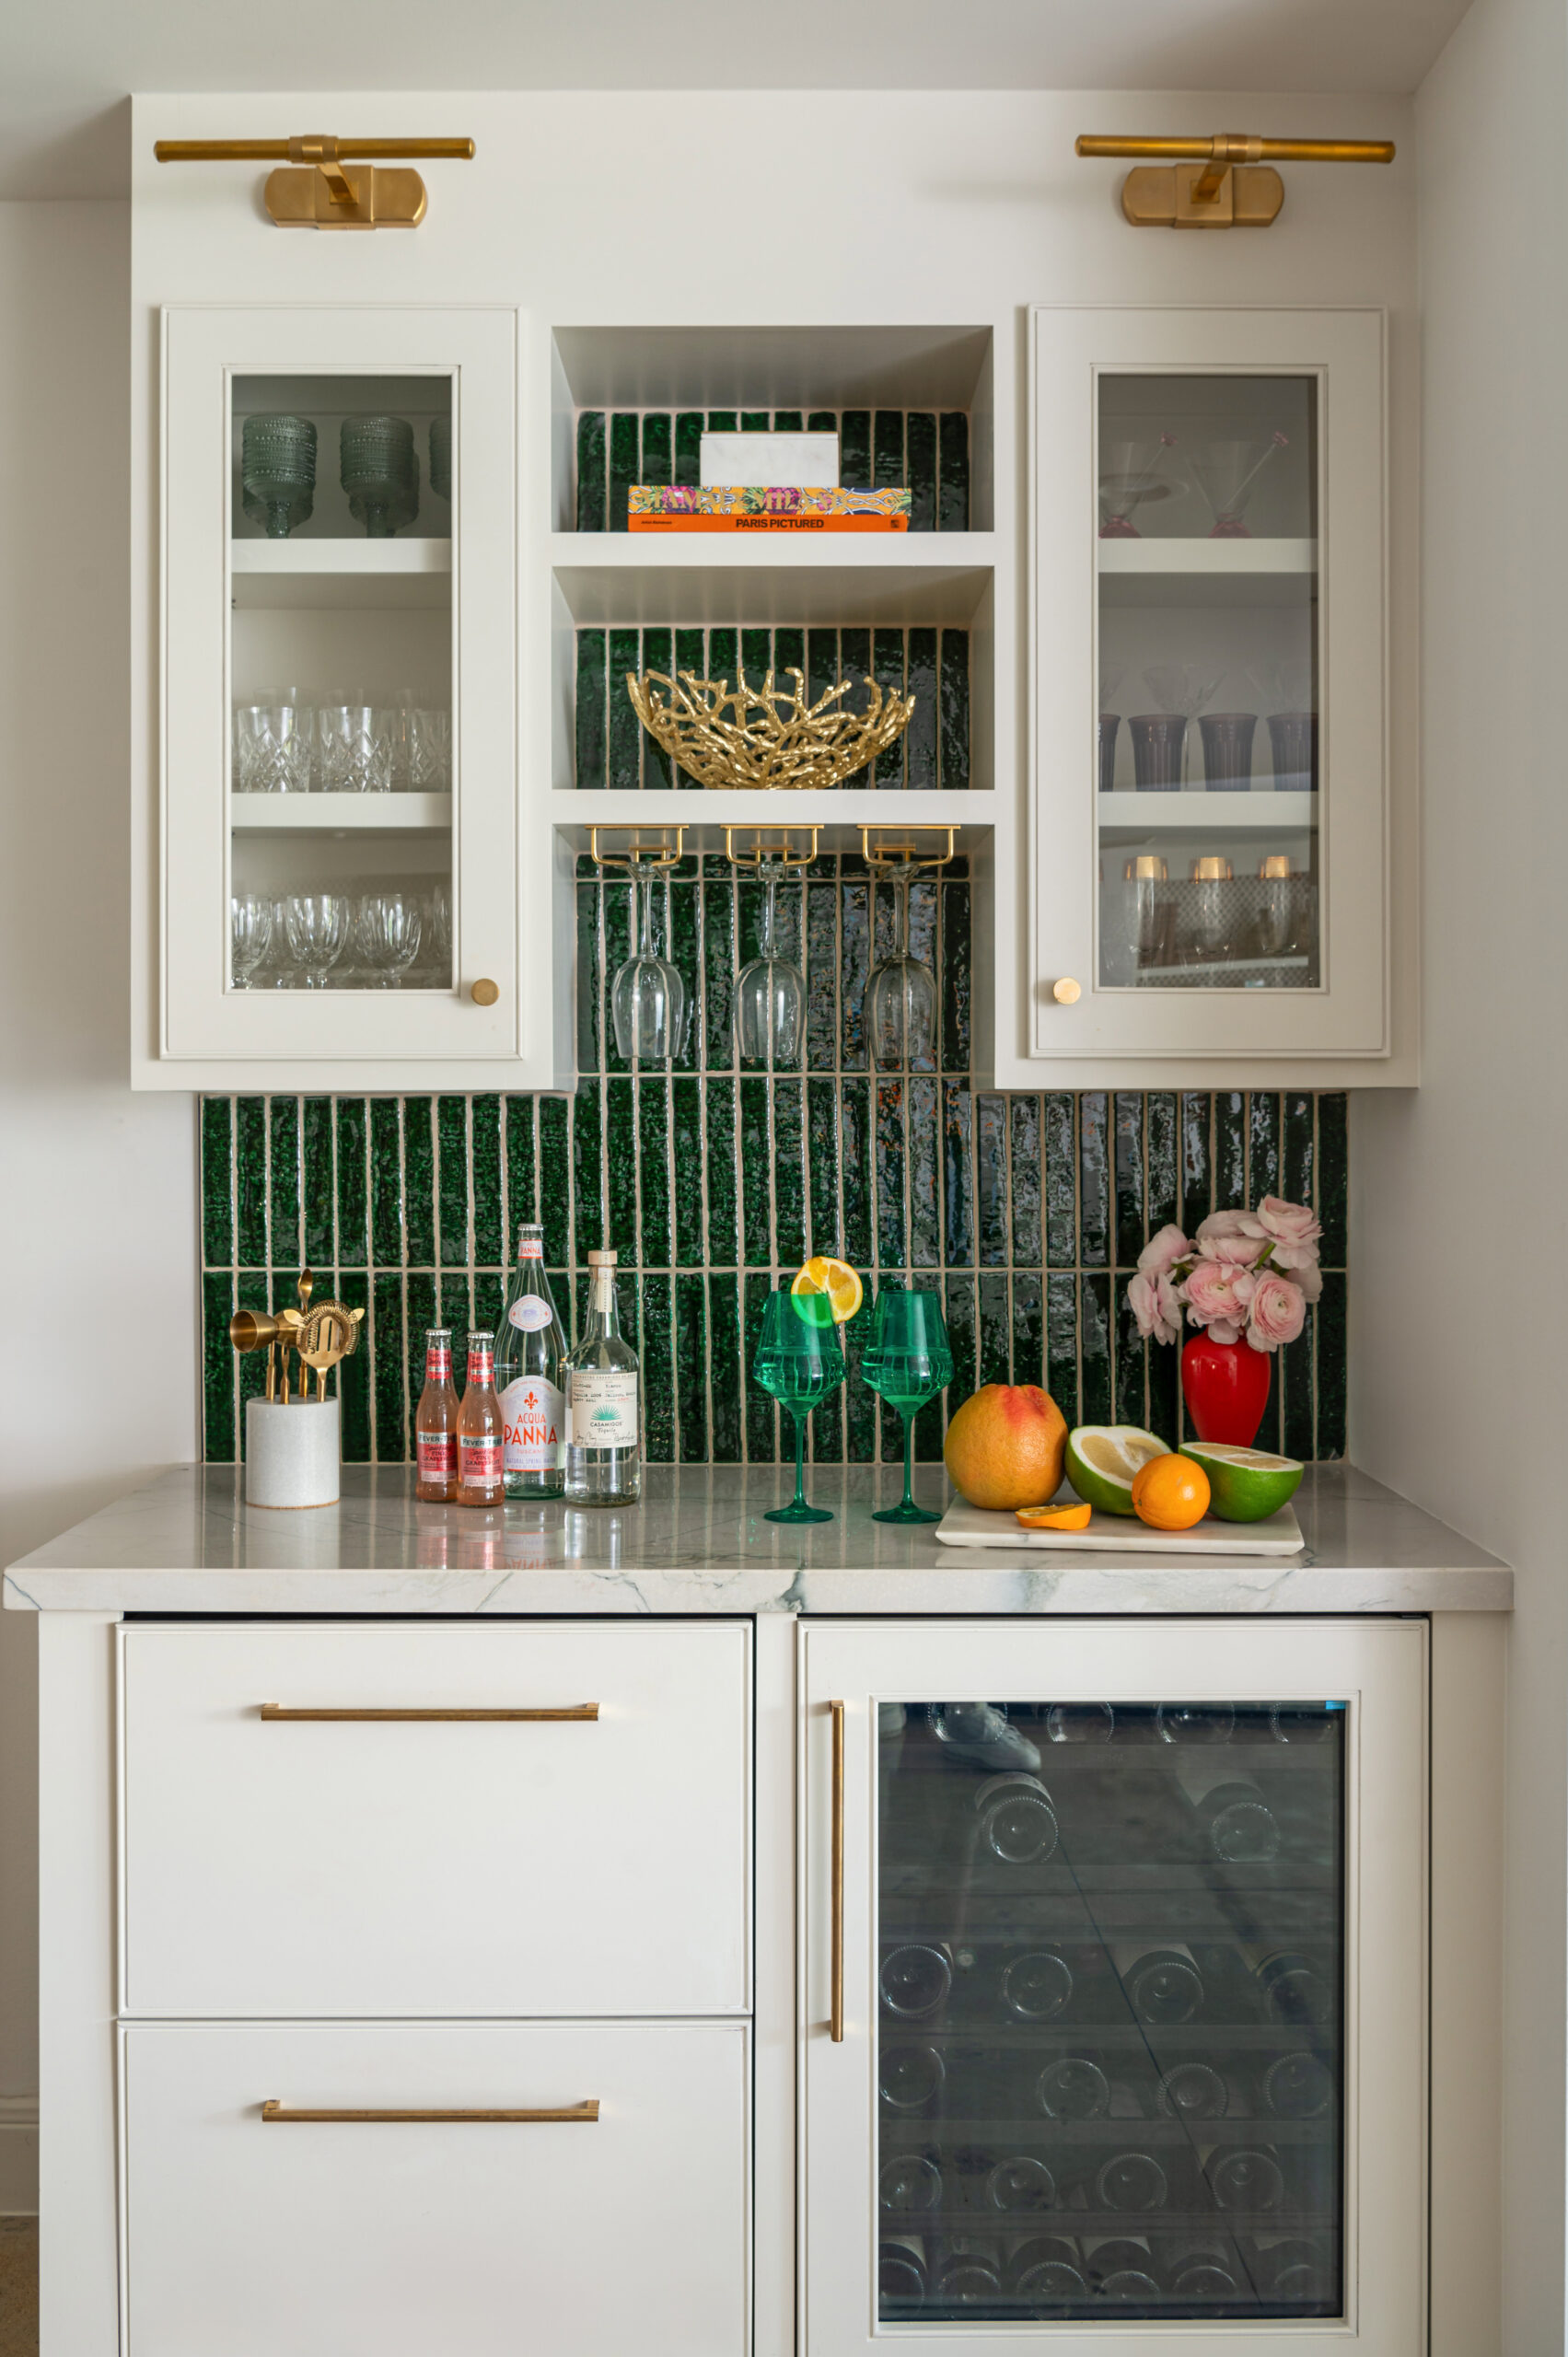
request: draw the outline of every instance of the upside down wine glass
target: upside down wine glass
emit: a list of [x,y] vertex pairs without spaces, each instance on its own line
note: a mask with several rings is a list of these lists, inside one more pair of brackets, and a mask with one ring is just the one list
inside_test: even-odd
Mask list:
[[633,877],[640,907],[637,952],[615,972],[611,986],[611,1009],[617,1049],[623,1057],[661,1062],[680,1052],[685,1039],[687,1011],[685,982],[679,971],[670,961],[656,957],[653,941],[651,877],[645,870]]
[[810,1506],[804,1492],[804,1454],[806,1424],[813,1408],[845,1381],[845,1364],[835,1323],[819,1321],[811,1299],[804,1301],[786,1290],[771,1294],[765,1301],[762,1328],[752,1372],[757,1384],[790,1412],[796,1427],[796,1490],[789,1505],[769,1511],[764,1518],[786,1523],[814,1523],[834,1519],[831,1511]]
[[929,1291],[883,1291],[876,1302],[870,1336],[860,1366],[865,1383],[897,1411],[902,1420],[904,1442],[904,1491],[899,1505],[875,1512],[874,1520],[902,1524],[936,1522],[941,1516],[917,1505],[912,1495],[912,1430],[915,1414],[951,1381],[954,1364],[939,1296]]

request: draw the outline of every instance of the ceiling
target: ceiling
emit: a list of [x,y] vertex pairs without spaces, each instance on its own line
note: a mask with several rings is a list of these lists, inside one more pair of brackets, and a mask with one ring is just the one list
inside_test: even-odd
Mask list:
[[785,12],[748,0],[13,0],[0,31],[0,197],[116,194],[128,189],[127,92],[629,88],[1168,89],[1388,94],[1412,91],[1441,50],[1469,0],[798,0]]

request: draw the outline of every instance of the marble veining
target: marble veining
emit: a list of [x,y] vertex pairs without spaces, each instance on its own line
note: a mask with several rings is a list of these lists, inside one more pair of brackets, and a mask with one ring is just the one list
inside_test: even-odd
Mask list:
[[[417,1504],[406,1468],[345,1467],[337,1506],[289,1514],[245,1506],[239,1468],[173,1467],[13,1565],[5,1574],[4,1604],[19,1610],[422,1614],[1193,1614],[1509,1610],[1513,1574],[1505,1565],[1356,1469],[1341,1464],[1310,1467],[1295,1502],[1306,1546],[1294,1557],[1013,1554],[937,1545],[931,1531],[875,1523],[871,1509],[898,1494],[896,1468],[815,1468],[810,1492],[837,1516],[823,1526],[777,1526],[763,1516],[790,1493],[788,1467],[646,1468],[643,1504],[624,1512],[516,1504],[484,1513]],[[947,1503],[947,1483],[939,1467],[917,1469],[916,1492],[932,1506]]]

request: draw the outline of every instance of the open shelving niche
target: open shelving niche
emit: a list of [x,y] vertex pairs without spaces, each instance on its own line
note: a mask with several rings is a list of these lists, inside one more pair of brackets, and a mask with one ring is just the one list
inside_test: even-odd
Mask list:
[[[551,682],[547,713],[525,713],[525,774],[546,778],[552,829],[552,1063],[558,1087],[575,1082],[575,870],[591,829],[685,827],[685,853],[723,851],[726,827],[819,828],[819,851],[860,849],[860,827],[955,826],[957,850],[970,859],[975,981],[974,1074],[982,1086],[995,1070],[994,1007],[1016,995],[1016,926],[1007,895],[1000,926],[995,878],[1017,874],[1016,714],[997,706],[998,646],[1012,644],[1014,551],[992,528],[996,503],[992,327],[714,328],[557,328],[551,341],[551,530],[540,537],[538,669]],[[675,786],[581,787],[577,781],[577,632],[586,629],[868,629],[965,631],[969,648],[969,784],[963,788],[844,787],[829,793],[713,791],[689,779]],[[577,418],[584,410],[842,410],[962,411],[969,418],[970,530],[795,536],[575,531]]]

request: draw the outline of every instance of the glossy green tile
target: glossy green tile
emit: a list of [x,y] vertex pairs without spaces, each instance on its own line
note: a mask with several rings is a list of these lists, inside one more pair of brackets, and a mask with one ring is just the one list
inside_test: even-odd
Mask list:
[[1283,1099],[1281,1178],[1280,1191],[1286,1200],[1299,1203],[1312,1203],[1315,1199],[1316,1173],[1316,1098],[1310,1094],[1287,1092]]
[[1126,1279],[1118,1277],[1112,1286],[1110,1335],[1112,1357],[1113,1420],[1148,1429],[1147,1362],[1150,1348],[1140,1337],[1136,1320],[1125,1303]]
[[776,433],[803,431],[802,413],[799,410],[779,410],[772,412],[772,430]]
[[763,410],[739,412],[739,431],[750,433],[764,433],[772,428],[772,412]]
[[[265,1388],[266,1353],[261,1351],[235,1356],[235,1381],[238,1446],[240,1459],[245,1457],[246,1431],[246,1406],[250,1399],[263,1396]],[[274,1294],[272,1279],[265,1271],[239,1271],[234,1284],[234,1306],[266,1314],[281,1304],[281,1296]],[[290,1295],[291,1305],[297,1306],[297,1295]]]
[[1044,1186],[1046,1214],[1046,1255],[1051,1268],[1072,1267],[1077,1259],[1076,1165],[1076,1099],[1066,1092],[1051,1092],[1044,1098]]
[[1015,1270],[1012,1280],[1013,1368],[1011,1380],[1016,1385],[1046,1386],[1045,1277],[1035,1270]]
[[1009,1275],[1004,1271],[981,1270],[978,1279],[979,1345],[979,1381],[981,1386],[992,1383],[1006,1384],[1012,1380],[1012,1331]]
[[433,1266],[438,1258],[438,1213],[436,1159],[437,1120],[437,1099],[412,1096],[403,1101],[402,1120],[403,1181],[403,1216],[408,1265]]
[[613,1248],[613,1239],[607,1235],[602,1196],[602,1155],[600,1128],[600,1083],[580,1080],[571,1106],[576,1268],[586,1271],[589,1250]]
[[368,1101],[363,1097],[332,1098],[335,1132],[336,1213],[337,1263],[366,1266],[369,1260],[367,1148],[369,1121]]
[[1146,1096],[1147,1186],[1146,1228],[1151,1236],[1165,1225],[1179,1222],[1179,1140],[1177,1098],[1171,1094],[1156,1092]]
[[637,1149],[638,1145],[637,1084],[629,1078],[613,1078],[605,1083],[604,1170],[607,1215],[605,1244],[618,1252],[622,1269],[636,1269],[640,1260],[637,1213]]
[[603,412],[586,411],[578,413],[576,446],[577,480],[575,528],[581,532],[601,532],[606,528],[608,517],[606,473],[607,459],[606,420]]
[[1247,1142],[1246,1098],[1239,1091],[1216,1092],[1214,1098],[1214,1179],[1216,1209],[1244,1208],[1247,1204],[1247,1178],[1246,1157]]
[[807,700],[813,704],[837,684],[839,678],[839,646],[837,630],[814,628],[807,633]]
[[1084,1422],[1108,1422],[1114,1420],[1111,1339],[1110,1278],[1102,1272],[1083,1277],[1080,1317],[1081,1416]]
[[970,1057],[971,985],[970,885],[966,876],[945,877],[941,887],[943,955],[941,1062],[944,1073],[967,1074]]
[[[848,685],[840,708],[863,714],[870,702],[865,683],[871,675],[873,663],[873,633],[868,628],[842,628],[839,633],[841,677]],[[865,789],[873,784],[871,764],[843,780],[845,789]]]
[[830,432],[837,434],[839,430],[839,414],[834,411],[819,411],[807,413],[805,430],[812,432]]
[[1323,1280],[1323,1294],[1315,1312],[1317,1353],[1317,1406],[1314,1455],[1320,1459],[1339,1459],[1346,1454],[1348,1412],[1346,1355],[1347,1282],[1343,1274],[1326,1270]]
[[1283,1437],[1280,1445],[1284,1454],[1301,1460],[1310,1460],[1315,1453],[1314,1408],[1315,1311],[1309,1306],[1302,1334],[1280,1352],[1283,1398]]
[[973,1161],[978,1260],[984,1266],[1006,1266],[1010,1260],[1010,1228],[1008,1197],[1008,1099],[1000,1096],[981,1094],[974,1100]]
[[1109,1261],[1111,1238],[1111,1191],[1109,1116],[1108,1098],[1104,1092],[1086,1092],[1079,1097],[1079,1162],[1078,1259],[1084,1264],[1101,1265]]
[[741,1343],[738,1277],[731,1271],[717,1271],[707,1280],[709,1330],[709,1380],[711,1402],[712,1459],[716,1464],[734,1464],[743,1460]]
[[372,1389],[376,1461],[382,1463],[405,1461],[407,1455],[407,1390],[403,1281],[399,1271],[378,1271],[373,1280],[371,1318],[373,1321]]
[[844,1258],[863,1272],[871,1264],[875,1147],[872,1128],[871,1086],[865,1079],[845,1077],[841,1086],[840,1107],[841,1140],[841,1197]]
[[233,1275],[226,1271],[213,1271],[203,1275],[202,1407],[203,1461],[215,1463],[234,1462],[238,1446],[235,1422],[237,1355],[228,1337],[228,1325],[236,1306]]
[[869,882],[854,880],[842,888],[839,914],[839,979],[840,1062],[843,1070],[865,1070],[868,1062],[865,1005],[872,962],[871,901]]
[[968,632],[947,628],[940,633],[938,701],[939,785],[943,790],[966,790],[970,784],[970,640]]
[[515,1256],[517,1230],[521,1223],[537,1221],[540,1215],[535,1130],[535,1097],[514,1095],[503,1099],[506,1178],[506,1217],[502,1237],[507,1259]]
[[1144,1098],[1140,1093],[1118,1092],[1112,1100],[1115,1221],[1114,1264],[1126,1269],[1134,1264],[1145,1240],[1145,1215],[1144,1155]]
[[472,1266],[474,1258],[470,1235],[467,1099],[445,1095],[436,1100],[436,1126],[438,1166],[438,1251],[441,1266]]
[[938,633],[933,628],[916,627],[907,632],[904,691],[913,701],[913,712],[901,740],[907,783],[909,790],[934,791],[937,785],[938,666]]
[[[378,1097],[370,1100],[370,1195],[374,1261],[380,1266],[401,1266],[403,1260],[403,1222],[401,1152],[399,1100]],[[425,1167],[423,1158],[413,1173],[417,1198],[428,1206],[433,1166]],[[428,1100],[411,1100],[428,1111]],[[420,1178],[425,1180],[425,1191],[419,1193]],[[434,1254],[429,1251],[417,1257],[428,1260]]]
[[710,1432],[707,1405],[708,1352],[706,1286],[701,1271],[679,1273],[674,1282],[674,1343],[679,1452],[681,1462],[701,1464],[710,1460]]
[[733,1028],[734,987],[737,966],[735,937],[736,899],[731,882],[706,881],[702,887],[703,949],[703,1013],[709,1069],[731,1070],[737,1059]]
[[1077,1354],[1078,1280],[1069,1272],[1051,1272],[1046,1279],[1047,1387],[1070,1428],[1086,1420],[1080,1410]]
[[539,1213],[544,1227],[545,1261],[552,1270],[568,1266],[573,1234],[572,1207],[573,1160],[572,1143],[573,1101],[558,1096],[541,1096],[538,1105],[540,1179]]
[[895,1077],[880,1077],[876,1086],[876,1230],[878,1265],[885,1271],[900,1271],[906,1268],[904,1084]]
[[[640,729],[644,784],[650,789],[672,789],[677,782],[676,767],[669,756],[646,729]],[[639,673],[656,671],[668,678],[673,676],[674,644],[672,632],[666,628],[655,628],[643,631]],[[621,683],[624,694],[624,681]]]
[[999,1101],[1005,1106],[1009,1122],[1009,1155],[1011,1194],[1010,1259],[1015,1266],[1035,1269],[1043,1265],[1043,1229],[1041,1099],[1031,1094],[1017,1094]]
[[640,482],[645,484],[668,484],[673,479],[672,416],[668,413],[647,412],[642,420]]
[[[429,1330],[440,1323],[437,1314],[437,1287],[435,1273],[411,1270],[405,1276],[404,1294],[406,1381],[411,1423],[415,1422],[419,1399],[424,1387],[426,1342]],[[460,1382],[462,1369],[459,1363],[456,1370]]]
[[1265,1196],[1281,1192],[1281,1101],[1274,1092],[1251,1092],[1248,1101],[1249,1144],[1247,1205],[1253,1208]]
[[703,1204],[703,1083],[695,1076],[678,1076],[669,1084],[675,1262],[683,1269],[703,1268],[710,1259]]
[[635,629],[611,629],[608,633],[609,659],[609,756],[608,784],[612,791],[636,790],[642,785],[641,751],[644,733],[627,692],[626,676],[639,671],[640,634]]
[[843,1257],[839,1187],[838,1097],[831,1078],[811,1078],[807,1084],[807,1139],[810,1228],[808,1251]]
[[948,1272],[945,1286],[945,1314],[955,1372],[946,1399],[947,1419],[978,1386],[978,1332],[975,1280],[971,1274]]
[[316,1271],[326,1271],[335,1263],[335,1198],[331,1104],[328,1097],[306,1097],[301,1104],[300,1177],[304,1252],[307,1262]]
[[772,1086],[774,1234],[773,1256],[782,1271],[792,1271],[807,1259],[807,1184],[804,1085],[800,1080],[776,1076]]
[[234,1102],[227,1097],[203,1098],[201,1107],[202,1257],[203,1268],[228,1268],[234,1263],[234,1186],[233,1155]]
[[[846,1383],[836,1396],[841,1423],[826,1428],[835,1443],[842,1428],[843,1463],[874,1464],[878,1458],[881,1402],[865,1383],[860,1370],[861,1358],[869,1334],[869,1322],[864,1311],[859,1318],[840,1330],[846,1364]],[[867,1276],[867,1292],[874,1295],[876,1288]]]
[[509,1264],[511,1240],[504,1237],[503,1223],[501,1098],[496,1095],[478,1094],[470,1098],[472,1202],[472,1259],[475,1265],[486,1268]]
[[749,1267],[766,1266],[772,1258],[770,1223],[772,1155],[769,1116],[769,1085],[764,1079],[748,1076],[738,1083],[744,1260]]
[[970,489],[969,421],[963,412],[945,412],[940,416],[938,473],[938,528],[945,531],[966,530],[970,528]]
[[713,432],[733,432],[737,430],[737,412],[732,410],[714,410],[707,412],[706,423],[707,430]]
[[1180,1344],[1173,1345],[1149,1345],[1146,1355],[1146,1373],[1148,1391],[1147,1428],[1173,1447],[1181,1436],[1181,1406],[1179,1389],[1179,1368]]
[[631,485],[637,480],[639,454],[639,419],[635,414],[615,413],[610,419],[609,446],[609,528],[613,531],[628,530],[628,495]]
[[739,1169],[737,1132],[737,1084],[732,1077],[711,1076],[705,1083],[707,1200],[707,1259],[710,1266],[733,1268],[739,1264]]
[[343,1458],[345,1463],[375,1462],[370,1411],[371,1368],[375,1353],[370,1315],[370,1279],[366,1267],[339,1268],[336,1295],[347,1308],[360,1307],[366,1313],[360,1325],[361,1341],[354,1355],[341,1363],[333,1377],[339,1400]]
[[702,412],[684,412],[676,413],[674,424],[674,447],[673,481],[678,484],[694,487],[700,482],[700,452],[703,421]]
[[907,1082],[906,1142],[909,1206],[908,1262],[912,1271],[924,1273],[941,1266],[940,1139],[938,1083],[933,1074],[913,1073]]
[[904,412],[894,410],[878,410],[875,414],[873,444],[873,488],[901,488],[905,486]]
[[696,879],[697,862],[683,862],[681,872],[668,888],[668,923],[666,954],[674,961],[687,988],[687,1016],[684,1039],[671,1061],[671,1073],[703,1070],[706,1061],[705,1011],[703,993],[698,984],[703,968],[701,932],[701,888]]
[[[636,1169],[640,1260],[645,1268],[663,1268],[674,1265],[671,1221],[669,1112],[670,1083],[660,1076],[643,1076],[636,1085]],[[612,1141],[617,1121],[612,1099],[610,1124]]]
[[645,1273],[640,1283],[640,1343],[645,1404],[645,1446],[647,1460],[654,1463],[673,1463],[678,1457],[677,1439],[673,1283],[668,1273]]
[[576,634],[575,781],[578,790],[601,789],[607,784],[608,700],[608,633],[598,629],[580,629]]
[[805,887],[806,918],[804,970],[807,983],[805,1051],[807,1069],[830,1074],[837,1069],[839,1059],[839,889],[836,882],[812,880]]
[[598,1063],[588,1068],[614,1074],[628,1072],[631,1061],[619,1048],[613,1021],[612,997],[615,974],[633,955],[634,929],[638,922],[635,889],[630,881],[612,872],[601,881],[598,919],[602,937],[600,964],[594,982],[598,1001],[596,1020]]
[[1184,1093],[1180,1099],[1180,1145],[1181,1206],[1179,1224],[1190,1239],[1214,1205],[1213,1170],[1210,1141],[1212,1103],[1207,1094]]
[[794,1426],[777,1417],[773,1401],[756,1383],[751,1372],[759,1347],[765,1299],[774,1288],[771,1272],[764,1269],[746,1271],[743,1295],[745,1319],[742,1348],[743,1411],[748,1461],[771,1462],[783,1456],[786,1449],[793,1456]]
[[872,487],[871,431],[871,412],[865,411],[845,411],[841,414],[840,482],[844,488],[867,489]]
[[911,531],[929,532],[936,528],[937,461],[936,457],[936,419],[932,412],[910,412],[906,423],[906,438],[908,485],[911,491]]
[[267,1101],[261,1097],[246,1096],[235,1099],[236,1152],[237,1259],[242,1267],[265,1267],[268,1260],[267,1152]]
[[973,1098],[968,1086],[949,1078],[942,1082],[943,1130],[943,1210],[946,1261],[949,1267],[970,1267],[974,1261],[974,1246],[972,1117]]
[[[872,676],[884,693],[904,694],[906,683],[906,633],[900,629],[878,628],[873,633]],[[878,787],[901,789],[905,782],[905,742],[901,734],[877,759],[874,766],[874,782]]]
[[760,691],[768,671],[772,666],[772,633],[766,629],[744,629],[740,633],[740,668],[749,685],[755,691]]
[[1344,1094],[1325,1094],[1318,1098],[1318,1214],[1324,1231],[1319,1247],[1321,1260],[1326,1267],[1343,1268],[1347,1258],[1348,1188],[1348,1101]]

